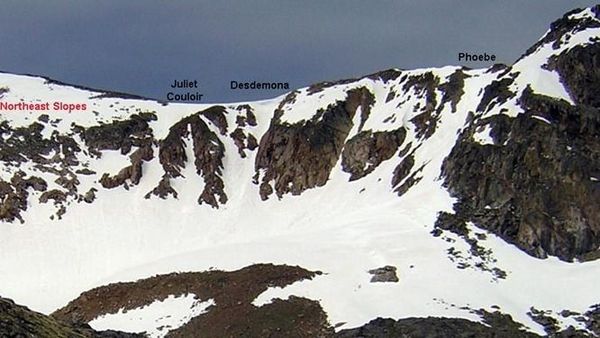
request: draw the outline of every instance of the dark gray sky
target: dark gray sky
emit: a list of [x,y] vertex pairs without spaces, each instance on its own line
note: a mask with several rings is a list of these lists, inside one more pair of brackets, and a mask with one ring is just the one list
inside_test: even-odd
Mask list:
[[[47,1],[11,0],[2,2],[0,9],[0,69],[8,72],[41,74],[66,82],[164,99],[172,80],[186,78],[199,80],[205,102],[223,102],[274,97],[282,93],[277,91],[242,91],[229,89],[230,81],[287,81],[293,89],[320,81],[354,77],[393,67],[409,68],[458,64],[457,55],[460,51],[486,52],[495,54],[500,62],[512,63],[548,29],[550,22],[572,8],[592,6],[594,1],[537,0],[520,1],[480,0],[433,0],[423,1],[401,0],[316,0],[300,1],[284,0],[166,1],[81,0]],[[473,67],[490,64],[467,63]]]

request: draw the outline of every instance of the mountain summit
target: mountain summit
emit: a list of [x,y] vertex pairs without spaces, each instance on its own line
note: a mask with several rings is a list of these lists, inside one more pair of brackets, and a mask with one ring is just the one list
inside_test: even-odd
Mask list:
[[[503,332],[506,336],[562,333],[598,334],[598,278],[600,267],[600,6],[574,10],[553,23],[547,33],[512,65],[496,64],[483,70],[455,66],[409,70],[391,69],[355,79],[318,83],[270,100],[215,105],[163,103],[128,95],[73,86],[40,77],[0,73],[0,201],[1,295],[75,325],[89,323],[95,330],[146,331],[152,336],[189,336],[213,328],[206,336],[267,335],[278,331],[305,336],[359,336],[368,332],[409,332],[413,328],[470,330],[484,336]],[[143,326],[134,326],[138,314]]]

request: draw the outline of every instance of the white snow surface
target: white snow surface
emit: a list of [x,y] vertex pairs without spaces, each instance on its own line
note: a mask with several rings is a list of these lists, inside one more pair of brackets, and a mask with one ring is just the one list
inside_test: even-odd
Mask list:
[[107,314],[97,317],[88,323],[93,329],[101,331],[110,329],[126,332],[140,333],[145,332],[149,338],[160,338],[165,336],[170,331],[178,328],[186,324],[193,318],[201,314],[206,312],[207,308],[214,304],[213,299],[202,302],[196,299],[194,294],[188,294],[188,295],[176,297],[172,295],[161,301],[156,301],[146,306],[125,311],[121,308],[117,313],[111,314]]
[[483,145],[489,144],[493,145],[494,144],[493,139],[490,134],[491,130],[491,126],[490,125],[487,125],[480,127],[482,129],[473,134],[473,137],[475,141],[476,142]]
[[[543,328],[526,315],[532,306],[557,313],[565,309],[583,312],[591,305],[600,302],[600,261],[567,263],[554,258],[535,259],[490,233],[479,244],[493,251],[494,266],[507,272],[506,279],[495,279],[490,273],[472,268],[458,269],[446,252],[452,247],[468,254],[468,244],[450,233],[447,242],[430,234],[439,211],[451,211],[454,201],[441,183],[440,167],[466,123],[468,112],[475,112],[485,87],[499,75],[485,70],[465,70],[464,93],[454,113],[447,102],[442,109],[436,132],[428,140],[418,140],[411,119],[416,115],[415,104],[424,105],[424,97],[418,97],[413,89],[403,92],[400,78],[388,82],[366,79],[332,87],[311,95],[301,88],[294,102],[285,106],[282,120],[291,123],[309,120],[318,109],[343,98],[348,89],[365,86],[377,99],[362,130],[380,131],[407,128],[406,144],[412,141],[416,168],[421,181],[399,198],[390,183],[395,167],[402,161],[397,155],[379,165],[370,175],[350,183],[338,160],[326,185],[297,195],[260,201],[257,185],[253,184],[255,152],[246,151],[247,158],[240,158],[232,138],[220,135],[225,147],[223,178],[229,201],[218,209],[196,203],[204,183],[190,161],[182,171],[184,177],[171,181],[179,194],[178,199],[143,198],[157,184],[163,173],[155,148],[155,159],[144,163],[141,183],[128,188],[102,189],[97,182],[103,172],[115,174],[130,161],[116,152],[104,151],[100,159],[82,156],[80,162],[98,173],[90,176],[79,175],[81,193],[95,186],[97,199],[91,204],[70,202],[61,221],[48,219],[56,211],[53,205],[36,203],[39,193],[31,191],[31,208],[23,214],[25,224],[0,223],[0,294],[46,314],[58,309],[84,291],[113,282],[130,281],[175,271],[235,270],[258,262],[295,265],[324,274],[286,287],[269,289],[255,300],[256,305],[268,303],[273,297],[303,296],[320,301],[332,324],[345,323],[336,329],[357,327],[377,317],[395,318],[436,316],[465,318],[478,321],[479,317],[461,307],[490,309],[495,305],[534,332],[543,333]],[[150,123],[155,139],[163,140],[172,125],[184,117],[213,105],[195,104],[161,104],[157,102],[94,97],[96,93],[67,86],[49,85],[37,77],[0,74],[0,86],[10,89],[0,100],[88,102],[91,108],[86,112],[49,113],[59,132],[67,134],[73,122],[88,127],[143,111],[155,111],[159,119]],[[571,100],[555,74],[539,67],[552,52],[545,46],[513,67],[520,72],[510,89],[520,93],[529,84],[535,92]],[[151,330],[158,324],[154,304],[146,308],[94,319],[95,328],[128,329]],[[260,141],[282,97],[250,103],[259,125],[244,127]],[[172,310],[172,326],[192,317],[193,295],[169,299],[155,306]],[[387,265],[397,266],[398,283],[370,283],[369,270]],[[43,112],[3,112],[1,117],[13,126],[28,126]],[[403,76],[432,72],[444,83],[457,67],[403,71]],[[521,114],[515,99],[493,108],[488,114]],[[51,173],[42,173],[31,165],[19,168],[49,181],[49,189],[57,186]],[[235,128],[236,104],[226,104],[229,133]],[[7,181],[18,168],[4,166],[0,174]],[[349,138],[357,134],[361,112],[357,112]],[[477,134],[481,143],[490,143],[488,129]],[[583,42],[588,34],[600,35],[598,30],[581,31]],[[393,87],[398,95],[387,103],[386,96]],[[579,40],[577,33],[563,49]],[[191,140],[185,150],[192,157]],[[219,131],[206,120],[213,132]],[[473,232],[486,233],[474,227]]]

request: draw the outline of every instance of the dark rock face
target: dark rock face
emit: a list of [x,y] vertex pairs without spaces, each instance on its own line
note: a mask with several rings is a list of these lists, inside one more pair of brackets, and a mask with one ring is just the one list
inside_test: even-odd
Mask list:
[[143,337],[142,335],[132,334],[114,331],[107,331],[99,332],[95,331],[86,325],[68,325],[51,317],[32,311],[25,307],[16,304],[11,300],[0,297],[0,336],[5,337],[23,338],[30,337],[46,337],[69,338],[130,338]]
[[431,137],[436,129],[440,112],[435,109],[437,103],[437,96],[435,92],[439,85],[439,78],[430,72],[428,72],[421,75],[413,76],[409,76],[404,83],[402,89],[406,92],[412,89],[418,97],[425,97],[425,105],[421,107],[414,107],[415,111],[420,110],[422,112],[411,119],[411,122],[416,126],[416,135],[419,139]]
[[571,97],[578,105],[585,105],[600,108],[600,98],[598,94],[600,91],[600,44],[593,44],[586,46],[577,46],[551,59],[548,64],[549,70],[556,70],[560,75],[561,80],[565,86]]
[[513,79],[509,78],[504,78],[497,81],[493,81],[492,83],[485,87],[484,92],[482,99],[476,109],[479,112],[487,112],[491,110],[495,105],[504,103],[515,96],[516,94],[509,90],[509,85],[513,84]]
[[21,212],[27,210],[27,202],[29,195],[28,189],[31,188],[36,191],[46,191],[47,187],[47,183],[41,178],[33,176],[26,178],[26,173],[19,171],[13,175],[9,183],[0,179],[0,199],[3,203],[0,203],[0,220],[11,222],[17,219],[22,222]]
[[388,265],[380,268],[369,270],[369,273],[374,276],[371,279],[370,283],[385,282],[398,282],[399,280],[396,273],[397,269],[396,267]]
[[[587,317],[586,324],[587,329],[594,333],[596,336],[600,335],[600,304],[595,304],[597,305],[592,306],[590,310],[585,313],[586,317]],[[599,11],[600,13],[600,8]]]
[[40,197],[40,202],[42,203],[46,203],[50,200],[53,200],[55,204],[56,203],[64,202],[66,199],[66,194],[60,190],[54,189],[53,189],[43,193]]
[[217,136],[212,132],[208,128],[204,123],[192,124],[192,135],[195,159],[194,163],[196,167],[197,174],[202,176],[204,180],[205,186],[198,200],[199,204],[206,203],[217,209],[219,204],[225,204],[227,201],[227,197],[224,191],[224,184],[222,178],[223,160],[225,153],[225,149],[223,144]]
[[152,131],[149,127],[148,122],[156,119],[156,115],[149,113],[143,113],[138,115],[132,115],[130,119],[121,121],[115,121],[111,123],[92,127],[85,129],[83,133],[83,138],[86,144],[90,149],[91,153],[103,150],[121,150],[121,154],[128,154],[133,145],[139,147],[146,145],[152,137]]
[[167,136],[163,140],[159,142],[159,160],[165,172],[166,177],[174,178],[182,176],[180,172],[185,166],[185,164],[188,160],[185,150],[186,144],[182,139],[183,137],[187,137],[189,134],[188,126],[191,120],[197,121],[200,120],[196,115],[194,118],[189,117],[179,122],[171,127]]
[[544,331],[549,335],[554,335],[558,333],[560,329],[558,321],[554,318],[545,314],[544,311],[539,310],[532,307],[527,315],[534,321],[544,327]]
[[[183,119],[171,127],[169,133],[165,139],[160,142],[159,156],[160,162],[165,172],[163,178],[158,187],[150,192],[163,198],[170,194],[176,195],[168,179],[182,176],[181,171],[185,166],[188,159],[185,151],[186,147],[185,139],[191,136],[196,173],[204,179],[205,185],[198,199],[199,204],[206,203],[217,209],[220,204],[225,204],[227,200],[222,179],[223,160],[225,153],[224,145],[216,134],[210,130],[200,116],[205,113],[201,112]],[[217,112],[215,120],[219,121]]]
[[[539,47],[548,43],[553,43],[552,45],[553,49],[558,49],[562,44],[564,36],[581,31],[587,28],[591,28],[600,27],[600,23],[590,18],[580,19],[570,19],[569,16],[581,12],[583,9],[577,8],[565,13],[563,17],[553,22],[550,26],[550,30],[546,36],[531,47],[526,51],[522,58],[536,51]],[[596,15],[597,19],[600,5],[596,5],[591,9]]]
[[332,87],[336,85],[341,85],[351,83],[357,81],[356,77],[351,79],[346,79],[334,81],[325,81],[313,84],[308,87],[307,92],[309,96],[321,92],[325,89]]
[[441,110],[445,104],[449,102],[451,105],[452,113],[456,112],[457,105],[461,98],[464,93],[464,79],[468,77],[462,70],[456,70],[449,78],[447,82],[440,85],[439,89],[444,92],[437,113],[441,113]]
[[238,152],[242,158],[246,157],[244,150],[246,147],[245,143],[246,139],[246,135],[244,133],[242,128],[237,128],[229,135],[233,139],[235,144],[238,149]]
[[[353,125],[352,120],[358,107],[362,107],[361,111],[365,112],[370,105],[369,96],[364,94],[364,88],[348,91],[347,99],[328,106],[326,110],[318,112],[311,120],[290,125],[280,121],[280,116],[276,115],[272,121],[269,129],[261,139],[255,166],[258,178],[260,171],[264,171],[260,189],[262,200],[267,199],[273,190],[280,198],[286,193],[297,195],[306,189],[323,186],[326,182],[332,169],[340,156],[346,139]],[[274,189],[270,184],[274,180]]]
[[[459,198],[461,217],[491,231],[536,257],[545,257],[549,254],[565,260],[576,258],[584,259],[595,252],[600,244],[600,214],[596,205],[600,198],[600,187],[594,179],[600,176],[600,114],[597,109],[580,105],[574,107],[562,101],[535,94],[527,89],[519,100],[525,112],[514,118],[501,115],[475,121],[471,127],[465,130],[443,165],[442,171],[451,194]],[[471,140],[475,129],[484,125],[489,125],[494,145],[481,145]],[[549,121],[549,124],[531,116],[539,116]]]
[[[236,124],[240,127],[244,127],[247,125],[246,124],[250,126],[256,126],[257,124],[256,117],[255,115],[252,107],[246,104],[236,107],[236,110],[240,111],[240,114],[236,116]],[[245,115],[241,114],[242,111],[244,111]]]
[[[375,97],[367,88],[361,87],[362,88],[353,89],[348,91],[349,107],[350,110],[355,111],[359,106],[361,109],[361,118],[358,130],[361,132],[371,112],[371,108],[375,102]],[[355,109],[354,105],[358,105]]]
[[390,132],[376,132],[374,133],[369,130],[361,132],[347,141],[342,152],[342,169],[351,174],[350,181],[359,179],[367,175],[383,162],[391,158],[395,154],[402,143],[403,143],[406,136],[406,131],[403,127]]
[[178,198],[178,194],[171,185],[170,182],[169,177],[165,175],[159,182],[158,185],[149,192],[144,196],[147,200],[148,199],[153,195],[157,196],[162,199],[166,199],[171,194],[174,198]]
[[[0,122],[0,160],[8,167],[16,167],[30,161],[36,170],[57,176],[54,182],[64,189],[63,193],[77,200],[80,196],[77,188],[80,182],[71,167],[79,165],[77,156],[82,150],[78,144],[73,138],[74,132],[81,132],[78,128],[74,127],[75,131],[62,134],[55,131],[46,138],[42,133],[46,127],[46,118],[40,118],[38,122],[34,122],[28,126],[13,128],[5,121]],[[43,192],[47,189],[47,182],[38,177],[32,176],[26,179],[23,171],[15,172],[9,183],[2,180],[0,192],[3,198],[0,202],[0,220],[11,222],[15,220],[23,221],[20,212],[26,211],[30,196],[28,189]],[[66,198],[54,199],[54,204],[57,208],[57,215],[59,219],[66,209],[64,203]]]
[[154,143],[153,133],[147,122],[157,119],[155,114],[149,113],[142,113],[138,115],[132,115],[129,120],[115,121],[110,124],[90,127],[82,132],[83,138],[91,153],[101,157],[101,150],[120,150],[123,155],[130,153],[133,147],[137,148],[129,157],[131,165],[121,169],[115,176],[108,173],[104,173],[99,181],[102,186],[107,189],[115,188],[119,186],[124,186],[127,190],[129,186],[138,184],[142,176],[142,163],[153,159],[154,155],[152,147]]
[[393,188],[403,181],[410,173],[414,165],[414,150],[404,158],[397,166],[394,171],[391,184]]
[[[404,156],[400,163],[395,167],[391,181],[391,185],[396,193],[401,196],[409,190],[413,186],[418,183],[422,179],[418,175],[424,169],[424,165],[420,166],[420,167],[413,171],[413,169],[415,164],[414,153],[416,149],[415,147],[408,155]],[[403,156],[403,152],[409,151],[411,147],[410,143],[400,154],[401,158]]]
[[247,158],[246,150],[253,151],[258,147],[258,142],[254,136],[250,133],[245,131],[245,126],[253,127],[257,125],[256,118],[251,107],[248,105],[241,105],[236,108],[240,113],[236,117],[236,123],[238,127],[232,132],[229,135],[238,149],[238,152],[241,158]]
[[201,115],[206,117],[209,121],[218,128],[221,135],[225,135],[228,130],[228,126],[227,121],[225,116],[226,112],[225,107],[221,106],[213,106],[205,110],[200,113]]
[[35,122],[27,127],[22,127],[13,129],[5,120],[0,123],[0,153],[0,159],[4,162],[21,163],[33,158],[42,161],[43,157],[39,155],[49,155],[54,148],[50,140],[43,138],[41,131],[45,128],[42,124]]
[[399,77],[403,74],[401,70],[393,69],[388,69],[383,71],[382,71],[371,74],[366,77],[373,80],[380,80],[386,83]]
[[464,319],[450,318],[439,318],[430,317],[426,318],[409,318],[397,320],[378,318],[359,328],[353,329],[343,330],[337,333],[335,337],[344,338],[393,338],[397,337],[432,338],[461,337],[518,338],[528,338],[539,337],[538,335],[520,330],[511,326],[488,326]]

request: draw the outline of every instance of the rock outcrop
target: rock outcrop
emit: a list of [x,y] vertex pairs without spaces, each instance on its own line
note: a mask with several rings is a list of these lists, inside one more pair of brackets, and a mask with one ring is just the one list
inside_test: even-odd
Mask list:
[[[461,218],[493,232],[532,255],[542,258],[551,255],[567,260],[595,257],[600,245],[600,216],[596,203],[600,198],[600,188],[596,179],[600,174],[600,113],[583,94],[582,104],[572,106],[566,102],[534,93],[527,88],[518,100],[525,113],[512,117],[498,115],[474,120],[470,127],[466,128],[443,165],[442,171],[450,192],[460,200],[456,208]],[[494,144],[481,144],[473,140],[473,133],[482,128],[489,128]]]
[[312,272],[299,267],[267,264],[258,264],[232,272],[218,271],[179,273],[157,276],[135,282],[113,284],[87,291],[63,308],[52,314],[52,318],[76,325],[87,322],[103,314],[115,313],[122,309],[129,310],[145,306],[156,300],[162,300],[171,295],[193,294],[200,300],[213,299],[215,304],[209,307],[206,313],[194,317],[186,324],[169,332],[167,337],[259,337],[270,336],[293,337],[329,337],[333,335],[333,330],[327,321],[327,317],[318,302],[293,296],[286,300],[277,300],[259,307],[253,305],[252,301],[269,287],[283,287],[299,280],[311,279],[321,272]]
[[341,154],[347,137],[353,126],[353,118],[359,106],[365,115],[371,103],[371,97],[366,93],[364,88],[348,91],[345,101],[338,101],[334,104],[329,105],[327,109],[316,112],[315,116],[308,121],[302,121],[295,124],[291,124],[281,121],[281,114],[276,114],[272,121],[269,129],[261,139],[255,165],[257,183],[261,172],[260,193],[263,200],[267,199],[273,191],[279,198],[288,193],[296,195],[307,189],[322,186],[327,182],[331,171]]
[[405,128],[401,128],[388,132],[373,132],[369,130],[361,132],[348,140],[345,145],[342,152],[342,169],[351,174],[350,181],[359,179],[369,174],[384,161],[389,160],[397,151],[404,141],[406,134]]
[[[227,199],[222,178],[223,160],[225,153],[224,145],[216,134],[212,132],[200,116],[205,114],[201,112],[187,117],[172,126],[166,138],[159,143],[159,160],[165,172],[162,182],[152,192],[164,198],[170,191],[174,191],[169,182],[170,179],[182,176],[181,171],[189,160],[186,151],[186,147],[192,147],[194,164],[197,174],[203,178],[205,184],[198,199],[199,204],[206,203],[217,209],[220,204],[225,204]],[[226,132],[226,126],[219,124],[221,111],[216,112],[211,110],[211,115],[223,132]],[[191,143],[190,145],[186,144],[186,140]],[[160,188],[161,184],[164,189]]]

